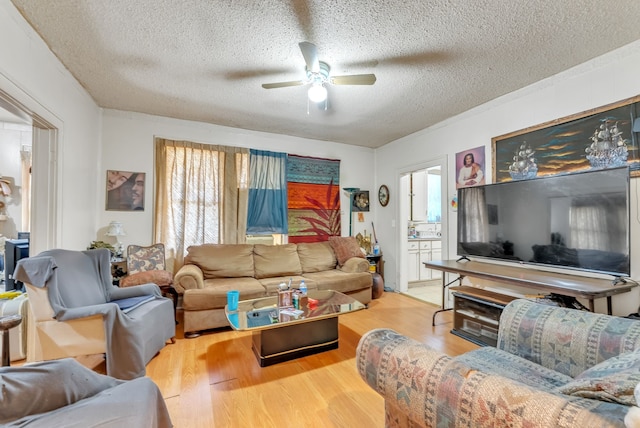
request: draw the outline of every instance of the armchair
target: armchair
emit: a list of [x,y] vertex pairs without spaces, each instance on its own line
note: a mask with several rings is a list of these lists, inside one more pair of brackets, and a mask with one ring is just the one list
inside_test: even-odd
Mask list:
[[134,285],[139,285],[147,283],[154,283],[159,286],[162,294],[169,297],[173,300],[174,308],[174,312],[177,308],[178,294],[173,285],[173,276],[172,272],[166,270],[165,255],[165,248],[163,243],[157,243],[149,246],[129,245],[127,249],[127,275],[120,280],[120,287],[126,287]]
[[[110,252],[106,249],[78,251],[56,249],[44,252],[34,257],[22,259],[16,269],[15,277],[24,283],[27,290],[32,317],[28,327],[27,362],[38,361],[105,353],[107,374],[120,379],[130,379],[144,376],[146,364],[165,346],[167,340],[175,338],[175,325],[171,302],[161,296],[159,288],[153,283],[124,288],[114,287],[111,282]],[[150,301],[124,310],[118,305],[122,299],[134,300],[142,296],[149,296]]]

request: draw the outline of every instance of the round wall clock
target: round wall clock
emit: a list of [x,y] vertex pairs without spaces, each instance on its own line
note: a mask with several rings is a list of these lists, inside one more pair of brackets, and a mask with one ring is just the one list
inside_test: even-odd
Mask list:
[[378,191],[378,198],[380,203],[383,207],[388,205],[389,200],[389,190],[387,186],[385,185],[381,185]]

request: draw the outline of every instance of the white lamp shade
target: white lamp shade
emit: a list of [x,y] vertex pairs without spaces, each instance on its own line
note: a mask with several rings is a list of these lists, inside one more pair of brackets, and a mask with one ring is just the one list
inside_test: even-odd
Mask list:
[[321,102],[326,100],[327,96],[327,89],[321,84],[314,84],[308,89],[308,94],[309,100],[316,103]]
[[108,236],[113,236],[117,237],[122,236],[126,236],[126,234],[124,230],[121,222],[113,221],[109,224],[109,226],[108,230],[105,235]]

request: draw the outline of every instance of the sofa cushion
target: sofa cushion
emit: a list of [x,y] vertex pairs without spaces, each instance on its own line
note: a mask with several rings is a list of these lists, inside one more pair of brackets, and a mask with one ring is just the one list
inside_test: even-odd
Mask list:
[[264,287],[254,278],[243,277],[241,278],[218,278],[206,280],[204,289],[193,289],[185,290],[182,307],[186,311],[195,311],[215,309],[222,309],[227,303],[227,291],[234,290],[240,291],[240,301],[263,297],[266,295]]
[[126,276],[120,280],[119,287],[125,287],[139,285],[149,283],[154,283],[161,287],[168,286],[173,284],[173,275],[171,272],[164,270],[149,270],[151,271],[139,272]]
[[624,353],[604,361],[588,369],[579,375],[571,382],[559,388],[562,393],[585,398],[589,398],[629,405],[636,405],[634,394],[634,389],[640,382],[640,350]]
[[301,243],[297,244],[297,249],[303,273],[310,272],[317,272],[335,269],[337,261],[336,256],[329,242],[325,241],[326,242],[306,243]]
[[274,245],[254,244],[254,253],[255,278],[259,279],[280,276],[287,276],[300,275],[302,270],[297,251],[297,244]]
[[310,287],[312,283],[318,290],[334,290],[345,294],[349,294],[355,291],[364,289],[371,288],[373,281],[372,276],[369,272],[361,273],[348,273],[335,269],[327,271],[307,273],[303,276],[308,279],[306,282]]
[[247,277],[253,277],[254,273],[253,245],[247,244],[204,244],[189,247],[187,256],[185,258],[185,264],[193,264],[198,266],[202,271],[205,279],[218,278]]
[[341,237],[333,236],[329,238],[329,242],[335,253],[339,265],[343,267],[347,260],[353,257],[357,257],[366,258],[355,237]]

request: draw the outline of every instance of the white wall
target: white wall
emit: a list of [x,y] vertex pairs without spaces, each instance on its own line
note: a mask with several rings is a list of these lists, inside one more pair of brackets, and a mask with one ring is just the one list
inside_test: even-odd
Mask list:
[[[55,180],[47,180],[52,187],[46,191],[54,194],[57,202],[53,212],[44,214],[55,219],[55,235],[49,244],[58,247],[74,249],[85,249],[95,232],[98,217],[96,211],[96,190],[101,177],[97,174],[100,149],[100,110],[86,92],[54,55],[8,0],[0,0],[0,91],[14,99],[58,129],[58,146],[53,145],[42,150],[34,146],[34,152],[45,153],[50,159],[34,159],[33,179],[48,169],[50,160],[56,173]],[[33,201],[33,209],[43,211],[40,197]]]
[[[253,131],[208,124],[113,110],[105,110],[103,114],[103,123],[102,136],[103,146],[100,166],[98,170],[102,189],[97,204],[99,230],[93,239],[109,240],[113,238],[105,238],[104,233],[109,222],[114,220],[122,222],[128,235],[121,240],[125,246],[131,243],[146,245],[151,244],[153,225],[153,208],[154,204],[152,192],[145,192],[145,212],[105,211],[104,191],[106,184],[106,170],[117,170],[145,172],[147,179],[146,189],[151,189],[154,176],[154,138],[159,137],[171,139],[250,148],[301,155],[341,160],[340,169],[340,187],[358,187],[364,190],[369,190],[372,198],[376,197],[373,191],[373,177],[374,151],[368,148]],[[349,199],[345,192],[341,192],[342,222],[342,235],[347,236],[349,229]],[[365,214],[365,222],[358,223],[354,214],[353,235],[365,229],[370,233],[373,211]]]
[[[491,138],[552,120],[598,107],[640,94],[640,40],[545,80],[487,103],[436,125],[386,145],[376,151],[376,185],[387,184],[390,188],[392,197],[389,206],[376,211],[376,224],[386,225],[378,231],[378,236],[385,248],[385,285],[395,286],[399,274],[397,253],[399,233],[390,225],[403,224],[398,217],[397,195],[399,187],[399,171],[406,170],[409,166],[441,156],[447,156],[449,168],[449,189],[455,189],[455,155],[459,152],[484,145],[487,162],[485,169],[490,182],[491,160]],[[640,263],[635,255],[640,254],[640,214],[637,210],[640,179],[632,179],[631,225],[632,263],[631,278],[640,279]],[[614,313],[625,315],[637,311],[640,303],[640,291],[637,287],[631,292],[613,297]],[[456,258],[456,213],[449,208],[447,212],[449,222],[445,235],[449,245],[448,259]],[[596,310],[602,313],[605,309],[606,299],[598,299],[596,303]],[[455,190],[450,190],[449,200]]]

